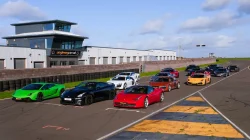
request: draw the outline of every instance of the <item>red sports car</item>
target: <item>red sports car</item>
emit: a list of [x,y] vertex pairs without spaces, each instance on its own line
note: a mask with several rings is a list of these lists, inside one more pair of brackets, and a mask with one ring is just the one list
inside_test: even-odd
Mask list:
[[172,68],[165,68],[160,71],[162,72],[167,72],[173,74],[175,78],[179,78],[179,71],[176,70]]
[[121,92],[117,94],[113,102],[114,107],[118,107],[135,108],[146,108],[151,104],[158,102],[162,102],[164,99],[164,91],[160,88],[154,88],[150,86],[140,86],[136,85],[138,86],[132,86]]
[[208,71],[204,70],[200,70],[192,72],[191,76],[197,73],[202,73],[203,74],[210,75],[212,74]]

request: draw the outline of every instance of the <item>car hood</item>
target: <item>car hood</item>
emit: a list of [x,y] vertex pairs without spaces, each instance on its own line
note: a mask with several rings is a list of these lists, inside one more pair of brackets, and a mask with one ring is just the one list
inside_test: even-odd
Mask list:
[[29,96],[30,93],[34,93],[39,91],[37,90],[26,90],[18,89],[20,90],[16,90],[14,94],[15,97],[21,96],[19,97],[24,96]]
[[65,91],[62,95],[63,98],[67,97],[71,98],[75,98],[76,97],[80,94],[87,92],[93,91],[94,90],[90,90],[85,88],[81,88],[75,87],[77,88],[70,89]]
[[128,101],[135,100],[140,97],[142,96],[142,97],[147,95],[145,94],[133,94],[125,93],[127,94],[123,93],[119,93],[117,96],[118,101],[119,100]]
[[216,74],[222,74],[227,72],[218,71],[213,72]]
[[150,82],[149,85],[152,86],[165,86],[169,84],[168,82]]

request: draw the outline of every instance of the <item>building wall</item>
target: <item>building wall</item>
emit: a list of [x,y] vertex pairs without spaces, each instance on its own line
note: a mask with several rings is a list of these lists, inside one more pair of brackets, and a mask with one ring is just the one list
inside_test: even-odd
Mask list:
[[[79,61],[81,61],[85,60],[85,65],[94,64],[89,62],[93,62],[93,59],[95,59],[94,63],[97,64],[112,64],[129,63],[128,61],[128,57],[130,58],[130,62],[143,61],[147,61],[149,60],[149,56],[157,56],[159,61],[160,59],[160,58],[167,58],[165,59],[161,59],[161,60],[176,60],[176,52],[172,51],[158,50],[136,50],[122,49],[112,48],[92,47],[88,47],[86,51],[84,51],[82,57],[79,58]],[[166,56],[172,56],[171,59],[167,59],[169,57]],[[98,60],[99,58],[99,62]],[[107,63],[106,61],[107,59]]]
[[18,34],[25,33],[34,32],[38,32],[43,31],[43,24],[35,24],[33,25],[28,25],[16,26],[15,29],[15,33]]
[[34,68],[34,62],[44,62],[44,67],[48,66],[47,65],[46,60],[46,50],[42,49],[32,49],[28,48],[14,47],[7,47],[1,46],[0,49],[0,59],[3,60],[4,60],[4,65],[5,69],[14,69],[14,59],[17,58],[25,58],[25,68]]

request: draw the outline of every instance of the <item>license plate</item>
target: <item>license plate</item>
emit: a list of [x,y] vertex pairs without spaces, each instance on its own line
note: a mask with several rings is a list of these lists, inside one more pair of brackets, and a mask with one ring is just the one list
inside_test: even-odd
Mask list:
[[16,98],[16,100],[23,100],[20,98]]
[[121,102],[120,103],[120,104],[124,104],[123,105],[127,103]]
[[69,101],[73,100],[70,98],[64,98],[64,100]]

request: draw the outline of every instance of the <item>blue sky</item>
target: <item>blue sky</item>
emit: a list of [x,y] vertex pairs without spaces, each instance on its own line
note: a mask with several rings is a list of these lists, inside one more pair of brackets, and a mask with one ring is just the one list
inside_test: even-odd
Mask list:
[[[141,0],[128,0],[124,1],[112,0],[91,0],[74,0],[70,1],[54,0],[44,0],[40,1],[34,0],[0,0],[0,37],[14,34],[14,27],[10,26],[11,23],[39,20],[58,19],[71,21],[79,23],[72,30],[73,33],[84,35],[90,38],[84,42],[84,45],[91,45],[111,47],[116,47],[140,49],[158,49],[177,50],[179,43],[182,47],[181,55],[187,57],[199,57],[208,56],[208,53],[213,52],[216,56],[227,57],[244,57],[249,56],[250,52],[249,46],[250,42],[250,0],[159,0],[149,1]],[[205,48],[197,48],[195,44],[206,44]],[[0,40],[0,44],[5,44],[5,40]]]

